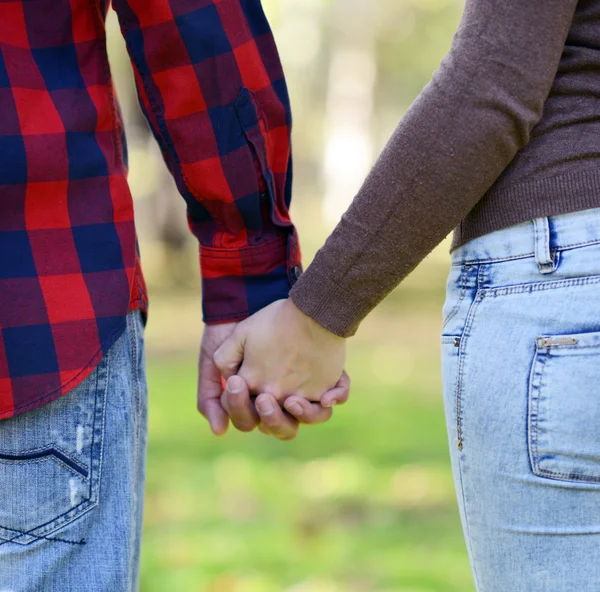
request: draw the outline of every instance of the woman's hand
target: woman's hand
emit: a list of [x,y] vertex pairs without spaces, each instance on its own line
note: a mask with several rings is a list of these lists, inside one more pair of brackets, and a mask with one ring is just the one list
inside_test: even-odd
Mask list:
[[203,334],[199,362],[198,409],[207,418],[214,435],[223,435],[227,431],[230,419],[237,430],[248,432],[258,427],[262,432],[282,440],[289,440],[296,437],[300,424],[314,425],[328,421],[332,415],[330,407],[344,403],[349,398],[350,380],[345,371],[334,388],[324,394],[320,404],[312,403],[301,397],[293,396],[286,398],[283,409],[277,399],[265,391],[257,397],[252,397],[249,388],[241,378],[236,376],[230,377],[223,391],[221,372],[212,358],[219,348],[235,331],[236,323],[224,324],[206,326]]
[[345,339],[331,333],[304,314],[289,299],[275,302],[237,325],[231,334],[214,353],[214,363],[226,379],[236,374],[243,379],[252,394],[268,393],[281,403],[293,395],[311,401],[320,401],[326,392],[336,387],[343,371],[346,353]]

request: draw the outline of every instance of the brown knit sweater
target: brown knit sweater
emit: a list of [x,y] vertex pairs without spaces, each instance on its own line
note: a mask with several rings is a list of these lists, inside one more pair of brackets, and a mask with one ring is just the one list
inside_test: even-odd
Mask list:
[[449,52],[431,80],[407,111],[347,212],[313,262],[291,290],[290,297],[301,310],[324,327],[341,336],[353,336],[363,318],[416,267],[419,262],[454,228],[451,250],[477,236],[536,217],[557,214],[600,206],[600,0],[466,0],[465,11]]

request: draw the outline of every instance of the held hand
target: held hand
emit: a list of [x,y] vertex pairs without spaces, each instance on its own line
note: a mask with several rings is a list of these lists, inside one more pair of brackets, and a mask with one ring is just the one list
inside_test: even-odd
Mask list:
[[213,361],[214,353],[220,346],[235,330],[236,323],[210,325],[205,327],[202,339],[199,362],[198,397],[198,410],[207,418],[214,435],[224,435],[228,428],[230,417],[235,427],[241,431],[251,431],[257,427],[264,433],[282,440],[289,440],[295,438],[300,424],[314,425],[328,421],[332,414],[330,407],[345,403],[349,396],[350,379],[345,372],[335,388],[325,393],[321,401],[322,405],[311,403],[299,397],[290,397],[285,402],[285,412],[270,394],[263,394],[256,399],[251,398],[247,385],[238,377],[230,378],[223,393],[221,373]]
[[238,376],[229,377],[221,401],[235,427],[241,431],[248,432],[259,426],[260,431],[283,441],[294,439],[297,435],[300,424],[314,425],[326,422],[332,417],[332,406],[345,403],[348,398],[350,389],[350,379],[345,371],[335,388],[325,393],[320,404],[312,403],[301,397],[293,396],[287,398],[284,405],[285,409],[281,408],[278,401],[271,394],[263,393],[253,399],[245,382]]
[[229,418],[221,403],[221,396],[223,391],[221,373],[215,364],[213,358],[216,351],[235,330],[237,323],[226,323],[228,324],[210,325],[205,326],[202,337],[198,367],[198,379],[197,406],[200,413],[206,417],[214,434],[219,436],[226,433],[229,423]]
[[226,379],[236,374],[244,380],[253,394],[270,393],[281,403],[292,394],[310,401],[320,401],[325,392],[335,387],[342,375],[345,359],[345,340],[328,331],[304,314],[289,300],[280,300],[266,307],[236,326],[230,335],[216,351],[214,357],[215,364]]

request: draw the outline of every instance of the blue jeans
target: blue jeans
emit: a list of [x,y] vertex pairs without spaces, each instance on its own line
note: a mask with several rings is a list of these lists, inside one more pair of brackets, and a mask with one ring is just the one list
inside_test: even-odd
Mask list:
[[572,213],[541,218],[487,234],[454,250],[448,279],[441,340],[443,390],[453,473],[464,534],[478,592],[598,592],[600,588],[600,207]]
[[0,592],[129,592],[137,589],[142,514],[147,423],[147,394],[145,378],[143,328],[140,311],[128,313],[126,330],[92,373],[81,385],[55,402],[13,418],[0,421]]

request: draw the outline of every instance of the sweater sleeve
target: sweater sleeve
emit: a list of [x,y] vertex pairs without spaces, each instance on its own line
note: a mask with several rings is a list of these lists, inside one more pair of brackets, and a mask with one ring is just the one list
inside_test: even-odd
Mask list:
[[364,317],[410,273],[449,233],[486,193],[521,148],[528,143],[532,128],[541,119],[544,103],[550,93],[578,0],[466,0],[465,9],[450,49],[430,81],[403,117],[349,208],[322,249],[291,291],[290,296],[297,307],[333,333],[346,337],[353,335]]

